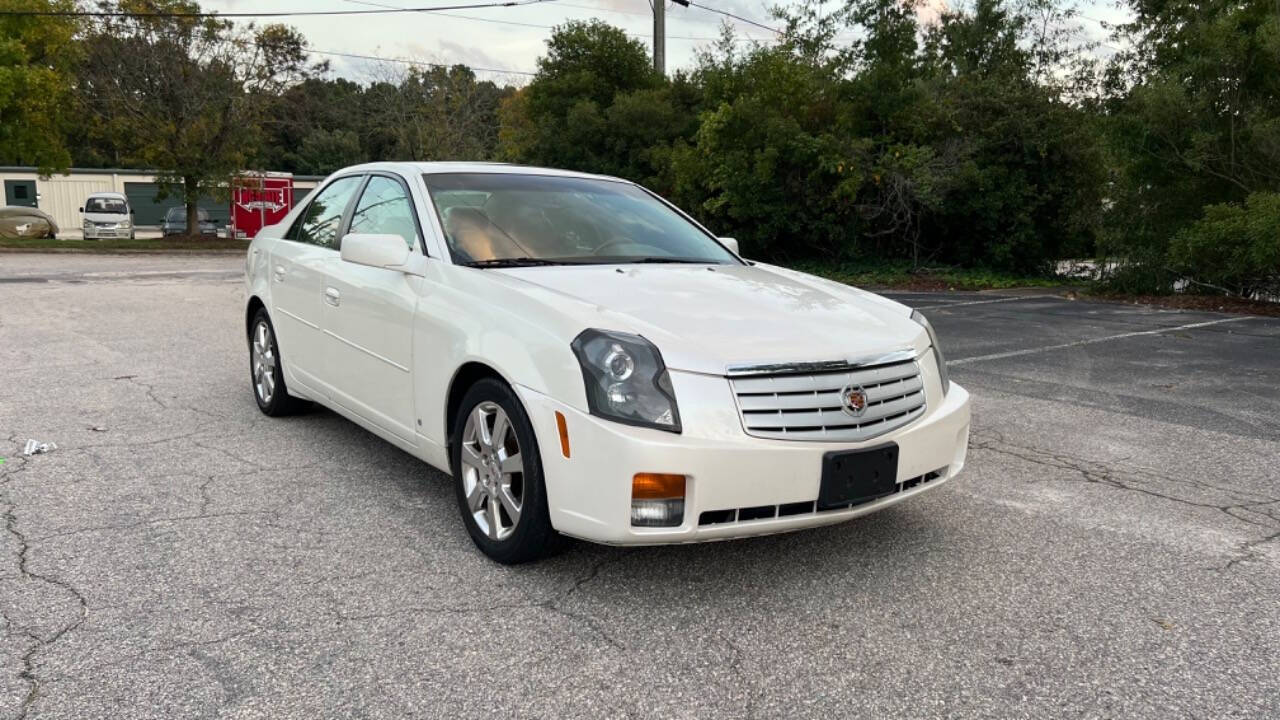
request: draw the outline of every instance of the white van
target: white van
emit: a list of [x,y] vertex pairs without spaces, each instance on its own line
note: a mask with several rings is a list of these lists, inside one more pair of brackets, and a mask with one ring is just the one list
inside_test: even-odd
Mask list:
[[79,210],[83,215],[83,234],[85,239],[124,238],[134,238],[133,212],[125,195],[113,192],[92,193]]

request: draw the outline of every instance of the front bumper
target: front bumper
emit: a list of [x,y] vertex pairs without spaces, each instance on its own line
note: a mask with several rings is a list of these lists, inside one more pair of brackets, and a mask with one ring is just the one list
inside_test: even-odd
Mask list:
[[[539,444],[553,526],[564,534],[607,544],[657,544],[693,542],[768,534],[833,524],[873,512],[939,486],[957,475],[965,464],[970,422],[969,394],[954,382],[944,399],[935,371],[928,376],[926,391],[929,408],[924,416],[904,428],[861,443],[806,442],[752,438],[744,432],[727,379],[673,371],[671,375],[684,423],[683,435],[628,426],[596,418],[524,386],[516,389],[530,415]],[[811,504],[818,498],[823,454],[830,451],[875,447],[892,441],[899,445],[898,493],[847,509],[816,512]],[[688,477],[683,524],[670,528],[632,527],[630,517],[632,476],[639,472],[684,474]],[[788,515],[746,520],[738,510],[770,507],[784,508]],[[562,456],[555,412],[565,415],[571,456]]]
[[107,239],[126,238],[131,237],[132,228],[113,228],[96,227],[92,228],[83,228],[83,238],[87,240],[94,239]]

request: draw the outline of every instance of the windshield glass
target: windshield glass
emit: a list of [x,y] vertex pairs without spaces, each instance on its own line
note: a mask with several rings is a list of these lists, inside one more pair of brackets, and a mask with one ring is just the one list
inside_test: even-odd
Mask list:
[[737,263],[736,258],[702,230],[646,191],[628,183],[591,179],[507,173],[448,173],[423,176],[443,225],[454,262],[499,264],[503,261],[537,261],[541,264],[574,263],[688,262],[722,264]]
[[124,201],[116,198],[106,198],[98,197],[96,198],[90,198],[86,201],[85,212],[113,214],[122,214],[126,213],[126,205]]
[[[169,209],[166,214],[166,221],[173,223],[178,222],[185,223],[186,219],[186,207],[177,206]],[[206,222],[209,218],[207,211],[202,208],[197,208],[197,218],[199,222]]]

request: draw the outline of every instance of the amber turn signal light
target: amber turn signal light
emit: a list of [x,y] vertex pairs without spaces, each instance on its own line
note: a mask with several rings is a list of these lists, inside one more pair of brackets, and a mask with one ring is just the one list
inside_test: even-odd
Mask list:
[[566,459],[570,458],[570,447],[566,420],[564,415],[560,412],[556,410],[555,414],[560,443],[562,454]]
[[639,473],[634,476],[632,488],[632,500],[650,500],[684,498],[686,478],[684,475],[670,474]]

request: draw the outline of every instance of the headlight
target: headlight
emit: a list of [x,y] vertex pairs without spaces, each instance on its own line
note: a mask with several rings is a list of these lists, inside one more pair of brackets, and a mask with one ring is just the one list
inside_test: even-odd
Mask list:
[[85,220],[87,221],[83,221],[82,226],[85,229],[90,229],[94,228],[94,223],[91,221]]
[[118,223],[118,227],[124,229],[128,229],[131,225],[131,220],[125,220]]
[[945,360],[937,337],[935,331],[925,316],[918,311],[912,311],[911,319],[921,325],[927,332],[936,363],[939,369],[941,382],[944,395],[949,391],[949,375]]
[[608,331],[590,329],[583,332],[572,342],[571,346],[580,363],[585,382],[588,404],[591,414],[619,422],[664,430],[677,433],[681,432],[680,418],[669,375],[657,348],[640,336]]

